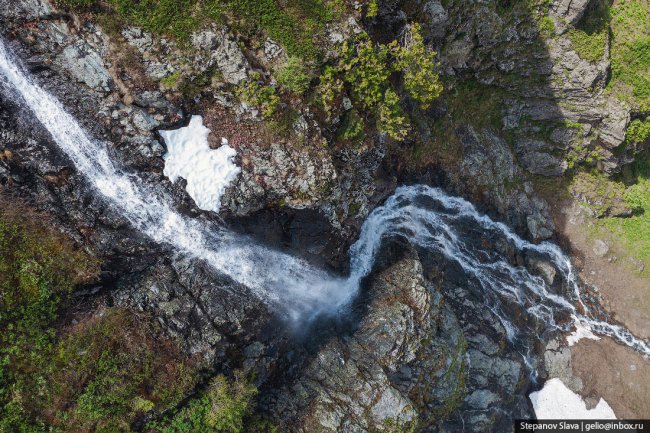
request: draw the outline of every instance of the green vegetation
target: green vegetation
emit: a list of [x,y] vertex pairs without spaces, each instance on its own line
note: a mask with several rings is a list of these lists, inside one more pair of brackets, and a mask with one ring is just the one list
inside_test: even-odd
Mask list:
[[539,32],[543,37],[548,38],[554,36],[556,31],[555,24],[551,18],[546,14],[539,19],[537,24]]
[[650,159],[647,154],[641,161],[636,164],[637,176],[637,182],[625,191],[624,198],[627,204],[634,209],[634,215],[628,218],[608,218],[602,221],[601,225],[617,237],[618,241],[621,242],[625,249],[625,253],[645,263],[646,269],[650,263]]
[[[111,308],[75,315],[80,321],[68,326],[69,319],[57,320],[69,294],[76,284],[91,282],[98,272],[98,263],[85,252],[75,249],[70,241],[47,226],[47,219],[3,196],[3,207],[0,211],[0,382],[0,431],[34,433],[131,432],[133,425],[151,416],[155,417],[178,406],[196,383],[198,363],[182,354],[180,348],[162,335],[158,323],[148,316],[138,315],[123,309]],[[243,432],[244,424],[256,432],[272,432],[273,427],[256,421],[244,423],[244,417],[250,418],[249,402],[256,392],[253,386],[237,377],[231,382],[219,375],[201,397],[191,401],[170,420],[151,424],[150,432]]]
[[287,3],[280,0],[139,0],[58,0],[62,6],[85,11],[95,11],[114,21],[123,20],[160,35],[172,36],[181,42],[187,42],[191,33],[199,29],[206,21],[221,22],[227,19],[237,31],[249,38],[264,33],[284,46],[290,55],[308,59],[315,59],[321,54],[315,42],[315,37],[333,17],[333,9],[326,0],[298,0]]
[[391,48],[396,60],[395,68],[403,73],[404,88],[409,95],[420,104],[422,109],[427,109],[431,106],[432,102],[438,98],[442,92],[443,87],[435,70],[435,61],[436,53],[431,52],[426,49],[420,32],[421,30],[418,24],[411,25],[411,31],[407,33],[404,46],[399,46],[394,42]]
[[377,17],[379,10],[378,0],[370,0],[368,3],[367,7],[366,16],[369,18]]
[[648,117],[644,120],[636,119],[631,122],[628,127],[626,134],[626,139],[628,143],[635,144],[647,143],[650,139],[650,117]]
[[299,57],[290,57],[286,63],[275,75],[279,84],[290,91],[299,95],[303,94],[309,87],[310,83],[309,73],[306,67]]
[[386,134],[396,140],[401,141],[408,135],[409,129],[409,124],[403,113],[398,96],[393,89],[387,89],[384,94],[384,99],[378,105],[378,114],[377,127],[379,131]]
[[590,34],[583,30],[579,29],[572,29],[569,33],[569,37],[575,50],[581,58],[590,62],[596,62],[604,58],[608,35],[608,31],[604,30],[591,34]]
[[263,116],[266,118],[273,116],[276,112],[280,103],[280,98],[276,95],[276,90],[273,86],[262,84],[260,75],[256,73],[252,73],[249,80],[239,85],[237,92],[240,99],[244,102],[259,108]]
[[435,69],[435,54],[426,50],[418,25],[412,25],[402,47],[396,42],[386,45],[376,45],[365,35],[360,35],[357,39],[344,42],[341,48],[341,55],[336,65],[325,67],[321,76],[318,92],[321,104],[329,116],[336,112],[344,95],[348,94],[353,104],[359,108],[359,112],[366,112],[369,120],[375,122],[377,129],[398,141],[404,140],[408,133],[410,126],[401,106],[399,97],[390,80],[401,76],[404,90],[424,109],[428,108],[434,100],[440,96],[442,87]]
[[612,76],[610,87],[618,97],[631,103],[643,111],[650,110],[650,24],[650,2],[639,0],[618,0],[611,6],[611,23],[612,43],[611,54]]
[[189,360],[184,360],[178,347],[161,335],[154,321],[147,317],[142,317],[125,310],[111,309],[76,326],[58,343],[54,361],[55,369],[48,381],[57,410],[51,423],[65,431],[129,431],[132,423],[147,413],[156,412],[173,407],[179,403],[187,391],[193,387],[195,378],[195,368]]
[[246,380],[241,374],[237,374],[233,381],[229,381],[223,376],[214,377],[208,387],[201,396],[193,399],[183,408],[174,415],[166,418],[161,421],[155,421],[146,426],[146,431],[152,433],[234,433],[253,432],[260,433],[267,432],[271,433],[276,430],[269,424],[251,418],[251,400],[257,393],[257,389]]
[[443,97],[447,105],[447,111],[442,118],[430,123],[426,127],[431,129],[429,141],[418,143],[403,156],[410,165],[416,167],[422,167],[434,163],[454,164],[461,156],[461,146],[457,132],[461,128],[467,128],[467,119],[472,119],[472,126],[479,132],[484,129],[491,129],[500,130],[502,126],[503,98],[503,91],[494,86],[484,85],[474,80],[468,79],[449,78],[444,85],[445,91]]
[[161,79],[160,82],[165,88],[171,89],[175,89],[178,87],[181,77],[180,71],[176,71],[171,74]]
[[333,7],[325,0],[298,0],[289,2],[277,0],[223,0],[219,2],[222,10],[237,31],[246,36],[252,38],[262,32],[285,47],[289,56],[296,56],[308,61],[317,59],[320,55],[320,51],[316,43],[316,37],[324,28],[325,24],[331,21],[334,15]]

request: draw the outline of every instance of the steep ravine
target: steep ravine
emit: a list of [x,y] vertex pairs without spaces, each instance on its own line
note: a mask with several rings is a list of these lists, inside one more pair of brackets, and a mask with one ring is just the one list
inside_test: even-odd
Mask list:
[[[401,166],[409,147],[384,144],[360,152],[291,146],[290,142],[260,144],[258,131],[246,124],[238,125],[230,113],[196,101],[169,100],[158,91],[131,89],[128,99],[96,50],[111,50],[100,30],[81,26],[69,16],[52,13],[46,3],[17,1],[4,11],[5,37],[39,84],[61,101],[72,118],[56,117],[53,121],[80,122],[89,139],[106,142],[106,154],[90,148],[88,164],[79,164],[42,126],[5,81],[0,99],[0,147],[12,156],[0,159],[1,188],[54,215],[61,229],[104,259],[100,293],[113,304],[154,314],[167,334],[182,341],[184,349],[209,361],[209,374],[243,369],[252,374],[261,392],[257,399],[257,410],[277,423],[281,431],[509,431],[513,418],[534,416],[527,395],[552,374],[575,380],[554,354],[567,354],[563,334],[573,331],[572,313],[615,323],[598,305],[598,294],[580,284],[565,256],[550,244],[533,245],[474,209],[468,202],[427,187],[408,187],[393,194],[397,184],[429,183],[476,201],[478,208],[509,224],[525,238],[538,241],[552,237],[554,228],[547,203],[535,192],[537,175],[552,175],[564,165],[551,143],[530,143],[539,135],[533,124],[515,128],[515,149],[510,146],[513,135],[484,126],[453,123],[455,161],[436,160],[425,166]],[[499,35],[513,35],[508,21],[489,35],[481,24],[485,11],[446,2],[446,30],[432,26],[432,45],[440,49],[442,65],[461,82],[469,75],[510,92],[503,122],[583,121],[600,130],[606,146],[624,135],[627,112],[580,111],[600,97],[563,89],[583,101],[566,108],[541,99],[557,82],[550,78],[536,89],[523,82],[512,82],[489,69],[509,70],[497,50],[486,59],[486,51],[500,45]],[[163,148],[157,130],[181,126],[191,113],[202,110],[213,131],[213,141],[225,135],[237,146],[244,173],[224,198],[225,242],[221,216],[199,211],[180,184],[172,185],[161,174]],[[145,228],[117,206],[124,193],[102,198],[86,178],[98,155],[138,188],[137,194],[152,194]],[[386,2],[377,17],[364,23],[370,30],[400,28],[401,22],[419,13],[413,2]],[[249,249],[250,266],[237,273],[235,261],[215,266],[224,244]],[[214,231],[198,255],[193,255],[191,242],[178,249],[178,236],[195,230]],[[363,264],[348,261],[348,249],[360,237],[370,241],[375,254],[364,254]],[[160,205],[191,225],[161,232]],[[456,107],[432,107],[426,122],[439,120]],[[537,39],[524,18],[518,17],[515,33]],[[302,322],[315,311],[331,311],[327,303],[339,309],[312,322]],[[613,170],[618,163],[613,155],[603,163]],[[313,290],[326,279],[331,291]],[[559,52],[548,54],[547,62],[558,62]],[[525,59],[515,58],[516,68],[527,66]],[[639,341],[636,348],[647,352],[647,343]],[[288,310],[298,321],[287,321]]]

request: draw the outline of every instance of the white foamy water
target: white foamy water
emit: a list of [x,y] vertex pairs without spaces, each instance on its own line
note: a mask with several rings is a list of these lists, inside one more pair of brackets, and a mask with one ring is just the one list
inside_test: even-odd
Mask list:
[[288,317],[299,320],[321,312],[334,310],[347,303],[355,293],[358,281],[333,276],[312,266],[300,259],[259,245],[246,238],[215,226],[207,226],[197,221],[181,215],[170,207],[166,196],[159,191],[147,187],[145,182],[134,174],[125,172],[111,161],[105,144],[89,137],[76,121],[53,96],[44,90],[25,73],[4,46],[0,43],[0,83],[24,102],[51,135],[54,142],[71,160],[79,173],[85,177],[93,188],[137,229],[155,241],[173,246],[178,252],[203,260],[219,272],[246,286],[267,303],[278,306]]
[[613,410],[605,400],[601,398],[596,406],[591,409],[587,409],[586,404],[582,397],[572,391],[558,378],[553,378],[545,382],[542,390],[530,394],[529,398],[532,402],[537,419],[541,420],[550,419],[560,420],[593,419],[617,419]]
[[233,160],[237,152],[225,142],[216,150],[210,148],[208,141],[209,129],[203,125],[203,117],[194,115],[187,126],[173,130],[159,131],[167,146],[169,152],[164,156],[165,162],[164,174],[174,183],[181,177],[187,180],[186,190],[200,209],[218,212],[221,204],[221,198],[229,184],[234,181],[240,172],[240,168],[235,165]]
[[[558,314],[574,318],[573,325],[590,329],[593,333],[612,337],[646,355],[650,355],[648,342],[635,338],[626,328],[597,319],[582,300],[580,286],[569,258],[555,245],[547,242],[537,245],[523,240],[505,225],[477,212],[473,205],[463,199],[446,195],[442,190],[421,185],[398,188],[384,205],[374,210],[364,223],[358,240],[350,249],[350,276],[346,278],[333,276],[295,257],[259,245],[247,238],[217,226],[209,225],[183,216],[171,208],[164,193],[149,187],[136,175],[124,172],[111,161],[104,143],[90,138],[58,101],[29,78],[0,43],[0,82],[19,96],[49,132],[57,145],[70,159],[78,170],[101,195],[136,228],[157,242],[171,245],[179,252],[204,261],[217,271],[246,286],[262,299],[294,319],[305,319],[322,312],[333,312],[348,304],[357,293],[361,279],[370,272],[383,239],[387,236],[403,236],[414,245],[427,251],[439,253],[459,266],[467,276],[480,283],[486,306],[499,318],[510,340],[515,341],[524,330],[519,329],[508,316],[506,305],[513,306],[548,329],[556,328],[568,333],[573,328],[569,325],[558,323]],[[513,265],[497,252],[472,242],[472,232],[490,232],[493,238],[502,238],[521,252],[533,252],[546,258],[557,270],[571,292],[572,300],[552,292],[542,278],[529,272],[525,267]]]
[[[565,332],[575,330],[574,337],[597,338],[594,334],[608,336],[650,357],[650,343],[634,336],[624,327],[598,319],[583,301],[578,279],[570,260],[557,245],[547,242],[533,244],[519,237],[509,227],[478,212],[472,204],[461,198],[449,196],[441,189],[420,185],[398,188],[383,206],[374,210],[364,224],[359,241],[351,249],[351,269],[361,275],[366,275],[374,260],[370,259],[378,249],[381,238],[390,235],[400,235],[412,244],[425,250],[440,253],[457,265],[481,286],[485,304],[501,322],[509,340],[514,341],[526,331],[518,328],[508,316],[506,305],[520,309],[548,329],[555,329]],[[486,239],[505,239],[521,253],[533,253],[551,263],[562,277],[573,298],[570,300],[553,292],[542,277],[530,273],[525,267],[512,264],[499,253],[486,248],[476,241],[476,232],[482,233]],[[572,322],[563,323],[562,317],[572,317]],[[580,306],[580,314],[576,305]]]

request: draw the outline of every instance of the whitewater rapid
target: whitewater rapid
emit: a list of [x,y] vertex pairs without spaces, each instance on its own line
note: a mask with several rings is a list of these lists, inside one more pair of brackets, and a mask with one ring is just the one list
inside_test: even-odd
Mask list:
[[[548,328],[569,332],[573,328],[588,328],[597,334],[610,336],[650,357],[650,347],[647,342],[636,338],[623,327],[598,320],[583,301],[579,282],[570,260],[556,245],[550,243],[532,244],[519,237],[507,226],[479,213],[472,204],[460,198],[449,196],[439,189],[422,185],[401,187],[380,207],[374,210],[363,224],[359,239],[350,249],[350,274],[347,278],[331,275],[298,258],[267,248],[229,230],[185,217],[171,208],[168,197],[157,188],[149,187],[137,175],[125,172],[111,161],[105,144],[88,136],[74,119],[55,98],[33,81],[4,46],[0,44],[0,82],[22,100],[49,132],[57,146],[67,155],[78,171],[102,197],[128,219],[132,226],[157,242],[167,244],[179,252],[204,261],[220,273],[247,287],[263,300],[295,320],[307,319],[323,312],[335,312],[346,306],[358,292],[360,282],[371,270],[383,239],[393,235],[403,237],[416,247],[439,254],[458,264],[466,274],[481,285],[486,306],[498,317],[509,339],[514,342],[522,331],[508,318],[506,305],[516,304],[520,310]],[[554,293],[540,276],[531,274],[525,267],[513,265],[500,253],[473,244],[467,230],[491,233],[493,238],[503,239],[522,253],[534,253],[553,264],[570,293],[571,300]],[[573,317],[573,322],[559,319],[563,317]]]

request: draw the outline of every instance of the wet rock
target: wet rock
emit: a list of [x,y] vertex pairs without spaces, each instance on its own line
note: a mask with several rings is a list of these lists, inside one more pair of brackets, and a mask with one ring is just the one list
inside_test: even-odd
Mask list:
[[537,271],[548,285],[552,285],[555,280],[556,274],[557,276],[557,271],[553,265],[549,261],[536,258],[532,258],[529,262],[531,267]]
[[[435,352],[428,356],[421,352],[431,350],[422,345],[422,340],[434,332],[433,321],[437,314],[437,308],[433,306],[430,291],[424,284],[421,265],[417,258],[404,258],[377,277],[371,289],[373,296],[368,313],[355,333],[349,338],[337,338],[323,347],[295,384],[280,396],[282,419],[295,419],[298,426],[296,430],[305,432],[374,431],[398,432],[415,424],[419,415],[418,404],[411,400],[408,389],[418,386],[430,386],[420,381],[414,371],[404,367],[415,362],[431,369],[438,358],[445,355]],[[401,380],[393,377],[398,371],[402,376]]]

